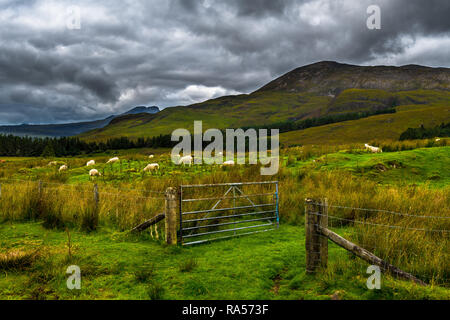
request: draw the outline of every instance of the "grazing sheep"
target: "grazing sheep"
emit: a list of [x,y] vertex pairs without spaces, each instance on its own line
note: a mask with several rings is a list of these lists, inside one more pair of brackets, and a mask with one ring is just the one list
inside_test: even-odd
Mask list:
[[370,150],[373,153],[381,153],[382,151],[382,149],[380,148],[371,146],[367,144],[365,144],[365,148]]
[[91,160],[87,162],[86,166],[90,166],[95,165],[95,161],[93,160]]
[[101,173],[96,169],[91,169],[89,172],[89,176],[92,177],[97,176],[101,176]]
[[59,168],[59,172],[65,171],[69,170],[68,169],[67,165],[63,165]]
[[225,161],[223,164],[223,166],[234,166],[235,164],[234,160],[227,160],[229,161]]
[[182,157],[181,158],[179,162],[179,164],[187,165],[191,166],[193,162],[193,157],[189,155]]
[[438,142],[442,140],[440,138],[436,138],[435,141]]
[[57,165],[57,161],[53,161],[49,162],[48,166],[53,166]]
[[109,159],[107,163],[107,164],[112,163],[118,162],[119,160],[119,158],[118,157],[114,157],[114,158]]
[[155,171],[159,169],[159,164],[155,163],[151,163],[153,164],[148,164],[144,169],[145,172],[151,171]]
[[171,160],[174,162],[174,164],[179,165],[180,163],[180,158],[181,160],[180,154],[179,156],[178,154],[173,157],[175,158]]
[[152,155],[149,155],[149,159],[155,158],[154,157],[153,153]]

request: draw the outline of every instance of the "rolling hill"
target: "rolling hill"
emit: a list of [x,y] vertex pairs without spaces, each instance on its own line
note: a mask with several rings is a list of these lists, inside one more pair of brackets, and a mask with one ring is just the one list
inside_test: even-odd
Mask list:
[[[95,129],[102,128],[109,124],[109,123],[118,116],[112,115],[104,119],[99,120],[82,122],[59,124],[53,124],[31,125],[28,124],[0,126],[0,134],[12,134],[18,136],[54,137],[73,136],[77,135],[81,133]],[[142,113],[153,114],[159,112],[159,108],[154,106],[150,107],[140,106],[132,109],[122,114],[125,115],[133,115]]]
[[[398,111],[394,114],[383,114],[357,120],[286,133],[281,137],[290,143],[300,144],[321,141],[352,140],[365,141],[368,137],[387,138],[398,138],[399,134],[410,126],[437,124],[449,120],[450,92],[450,68],[434,68],[412,65],[399,67],[383,66],[358,66],[326,61],[298,68],[274,80],[253,93],[234,96],[226,96],[191,105],[167,108],[156,114],[126,115],[114,118],[106,127],[93,130],[80,135],[84,139],[90,141],[99,141],[114,137],[125,136],[133,138],[170,134],[174,129],[181,128],[192,130],[194,120],[203,120],[203,128],[232,128],[267,125],[285,122],[297,123],[305,119],[364,112],[377,112],[394,108]],[[314,134],[318,138],[310,138]]]

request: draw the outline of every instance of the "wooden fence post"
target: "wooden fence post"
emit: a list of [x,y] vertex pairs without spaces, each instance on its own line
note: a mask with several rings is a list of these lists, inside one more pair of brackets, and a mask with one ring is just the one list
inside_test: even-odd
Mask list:
[[176,245],[177,243],[177,193],[175,188],[170,187],[166,189],[165,198],[165,225],[166,243],[170,245]]
[[312,199],[305,199],[305,232],[306,262],[306,272],[310,274],[315,273],[317,268],[320,266],[325,268],[327,267],[328,249],[328,239],[322,236],[319,232],[317,226],[322,226],[326,228],[328,226],[327,207],[327,200],[321,201],[321,203],[317,203],[317,201]]
[[94,202],[96,211],[97,211],[99,202],[99,198],[98,185],[96,184],[94,184]]
[[[320,264],[322,268],[327,268],[328,256],[328,238],[321,234],[319,235],[320,257]],[[319,222],[318,225],[323,228],[328,228],[328,201],[325,197],[325,199],[321,200],[321,203],[318,209],[320,214],[318,217]]]
[[43,185],[42,181],[40,180],[39,179],[38,184],[39,195],[40,199],[42,197]]

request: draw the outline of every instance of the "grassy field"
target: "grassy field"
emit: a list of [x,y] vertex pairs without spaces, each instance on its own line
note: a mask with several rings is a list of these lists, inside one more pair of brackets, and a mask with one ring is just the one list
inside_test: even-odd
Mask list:
[[[188,248],[170,247],[143,236],[138,237],[105,229],[96,233],[86,234],[75,231],[71,233],[72,251],[69,257],[66,232],[60,231],[50,231],[43,228],[40,223],[21,223],[12,225],[6,224],[0,225],[0,242],[3,250],[29,251],[38,250],[36,255],[29,264],[17,268],[3,269],[0,284],[0,299],[7,299],[295,299],[450,299],[450,291],[439,287],[423,288],[407,282],[395,280],[388,276],[382,278],[382,290],[368,290],[365,284],[367,277],[364,264],[353,260],[343,249],[331,244],[329,251],[329,270],[315,276],[305,275],[304,228],[285,225],[273,232]],[[66,286],[66,267],[73,264],[79,265],[82,273],[82,289],[70,291]]]
[[[427,140],[382,146],[403,151],[374,154],[365,152],[359,145],[293,147],[281,151],[281,169],[276,176],[265,178],[280,181],[280,206],[281,226],[279,230],[187,248],[165,246],[161,241],[164,236],[164,222],[158,224],[158,240],[153,229],[138,236],[128,233],[131,228],[161,212],[164,205],[163,192],[168,187],[184,184],[236,182],[260,180],[259,166],[244,165],[230,168],[202,165],[183,168],[173,165],[169,160],[168,150],[130,150],[117,152],[122,162],[111,165],[105,163],[113,154],[106,154],[63,159],[21,158],[7,158],[5,163],[0,163],[0,182],[3,188],[0,203],[0,298],[7,299],[298,299],[450,299],[448,256],[450,249],[448,234],[360,225],[352,221],[361,221],[376,225],[392,225],[402,228],[434,230],[450,230],[449,221],[432,218],[450,215],[449,161],[450,146],[435,146]],[[312,277],[305,274],[304,230],[304,201],[306,197],[329,198],[330,227],[335,231],[430,284],[427,289],[383,275],[382,290],[369,291],[365,285],[367,264],[353,257],[343,249],[330,245],[329,268]],[[82,271],[82,291],[70,291],[65,287],[67,265],[78,264]],[[405,213],[412,216],[396,216],[355,211],[343,207],[382,209]],[[85,163],[94,158],[103,177],[90,179]],[[158,162],[162,169],[155,173],[143,173],[150,152],[156,155],[150,162]],[[99,185],[100,199],[97,219],[93,219],[93,183]],[[68,172],[59,173],[57,169],[63,162],[69,166]],[[58,166],[49,166],[49,161],[58,161]],[[38,180],[42,180],[42,192],[38,188]],[[417,220],[413,215],[429,217]],[[71,240],[69,250],[67,229]]]
[[289,167],[293,168],[298,167],[314,170],[328,171],[341,170],[349,171],[358,176],[367,178],[381,184],[390,185],[414,185],[425,184],[431,187],[444,187],[450,185],[450,156],[448,147],[439,147],[435,148],[423,148],[398,152],[371,154],[362,151],[351,153],[343,151],[324,155],[303,161],[291,161]]

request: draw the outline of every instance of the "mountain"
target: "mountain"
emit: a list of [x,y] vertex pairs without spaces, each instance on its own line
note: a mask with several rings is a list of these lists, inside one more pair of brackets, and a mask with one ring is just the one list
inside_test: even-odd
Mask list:
[[[90,131],[79,136],[88,141],[99,141],[112,137],[127,136],[132,138],[154,136],[161,134],[170,134],[174,129],[181,128],[193,130],[193,120],[203,120],[203,129],[212,128],[232,128],[267,125],[288,122],[296,124],[307,119],[366,112],[373,113],[395,108],[396,114],[372,116],[366,119],[376,117],[385,118],[387,125],[378,131],[377,137],[395,139],[399,133],[405,130],[410,123],[422,122],[426,126],[449,120],[450,90],[450,68],[435,68],[413,65],[399,67],[387,66],[359,66],[326,61],[298,68],[276,79],[252,93],[233,96],[226,96],[191,105],[167,108],[156,114],[129,115],[116,118],[106,127]],[[362,133],[367,129],[364,124],[365,119],[359,119],[361,133],[355,133],[354,139],[366,139]],[[290,143],[302,143],[300,135],[297,140],[292,133],[289,137]],[[329,133],[333,139],[333,132],[340,124],[333,124]],[[326,141],[328,134],[320,137]],[[424,117],[429,112],[433,115]],[[395,123],[395,128],[388,123]],[[413,117],[406,120],[403,117]]]
[[123,115],[144,113],[153,114],[159,112],[159,108],[155,106],[150,107],[140,106],[132,109],[118,116],[112,115],[104,119],[92,121],[61,124],[52,124],[36,125],[24,124],[18,125],[0,126],[0,134],[11,134],[21,136],[53,137],[72,136],[78,135],[84,132],[104,127],[109,124],[114,119]]
[[159,107],[155,106],[148,107],[144,106],[138,106],[122,114],[122,115],[135,114],[146,113],[150,114],[154,114],[160,112],[160,111]]
[[318,63],[298,68],[269,83],[260,89],[259,92],[269,91],[288,92],[307,92],[322,95],[336,96],[347,89],[376,89],[391,92],[415,90],[450,90],[450,69],[446,68],[433,68],[416,65],[408,65],[400,67],[384,66],[358,66],[338,63],[331,61],[324,61]]

